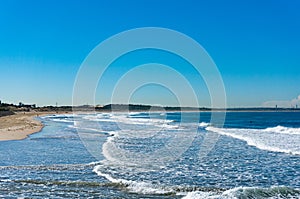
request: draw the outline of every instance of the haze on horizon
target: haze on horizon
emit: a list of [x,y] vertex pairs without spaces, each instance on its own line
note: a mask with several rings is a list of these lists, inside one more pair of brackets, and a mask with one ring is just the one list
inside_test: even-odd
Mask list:
[[[176,2],[168,0],[164,1],[113,1],[106,2],[94,1],[22,1],[12,0],[0,2],[0,100],[9,103],[35,103],[39,106],[48,105],[71,105],[74,81],[81,64],[89,53],[102,41],[120,32],[130,29],[144,27],[162,27],[172,29],[183,33],[191,37],[204,47],[216,64],[222,77],[226,91],[228,107],[252,107],[267,106],[272,107],[276,105],[283,107],[300,106],[300,89],[299,85],[300,75],[300,12],[300,1],[240,1],[236,0],[200,2],[191,0]],[[114,84],[123,73],[138,65],[157,62],[176,68],[188,79],[196,90],[196,94],[199,100],[200,106],[210,107],[210,97],[204,81],[191,68],[185,61],[169,53],[153,50],[132,52],[115,61],[99,83],[103,83],[96,92],[96,104],[108,104],[110,94]],[[130,103],[163,105],[174,106],[179,105],[176,97],[169,89],[153,84],[139,88],[132,96]],[[173,77],[156,70],[158,75],[168,78],[172,81]],[[141,73],[141,78],[146,77],[148,73]],[[125,103],[124,99],[119,99],[119,103]],[[94,104],[90,100],[86,104]]]

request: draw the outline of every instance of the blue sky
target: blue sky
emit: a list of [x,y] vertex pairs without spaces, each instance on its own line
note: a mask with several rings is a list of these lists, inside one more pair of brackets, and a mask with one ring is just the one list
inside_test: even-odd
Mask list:
[[[295,102],[300,94],[300,11],[300,2],[295,0],[287,1],[282,0],[274,1],[214,1],[168,1],[148,0],[129,1],[25,1],[4,0],[0,2],[0,97],[1,101],[17,103],[21,101],[27,103],[35,103],[39,105],[71,104],[73,87],[77,72],[81,64],[90,51],[102,41],[115,34],[129,29],[143,27],[165,27],[181,32],[193,38],[203,46],[213,59],[222,75],[227,95],[228,106],[233,107],[284,104],[289,107],[289,102]],[[152,84],[134,94],[132,102],[170,105],[174,105],[174,96],[168,91]],[[209,106],[209,96],[200,79],[198,94],[202,106]],[[123,58],[116,67],[124,67],[128,69],[136,64],[129,58]],[[106,94],[110,86],[108,86],[104,93],[98,92],[96,98],[97,103],[108,103]],[[160,60],[159,56],[150,56],[155,60],[140,59],[144,61],[165,62],[169,55],[165,55],[165,59]],[[192,80],[195,75],[191,72],[185,72],[186,78]],[[117,77],[113,73],[105,77],[108,79]],[[158,94],[158,98],[153,98],[154,93]],[[178,62],[168,60],[169,64]],[[198,83],[192,83],[197,88]],[[141,54],[136,57],[144,56],[148,56]]]

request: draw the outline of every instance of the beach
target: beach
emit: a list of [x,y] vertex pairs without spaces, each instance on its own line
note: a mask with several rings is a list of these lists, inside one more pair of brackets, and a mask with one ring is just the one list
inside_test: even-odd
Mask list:
[[0,141],[15,140],[21,140],[27,138],[28,135],[41,131],[43,127],[43,124],[39,121],[35,119],[35,117],[43,115],[52,114],[49,112],[45,113],[45,112],[41,113],[37,112],[20,112],[13,115],[6,116],[2,117],[0,117]]
[[[16,141],[2,141],[0,145],[0,198],[42,198],[46,196],[52,198],[184,198],[222,198],[227,199],[250,198],[299,198],[300,194],[299,168],[300,116],[300,112],[228,112],[223,127],[211,122],[211,112],[190,112],[186,113],[174,112],[161,113],[157,112],[148,113],[144,112],[126,113],[100,113],[58,114],[47,112],[18,113],[18,114],[1,118],[1,129],[15,128],[16,132],[22,132],[21,128],[29,130],[27,139]],[[22,139],[21,135],[5,138],[7,139]],[[30,134],[37,131],[43,128],[39,133]],[[38,113],[39,117],[35,120]]]

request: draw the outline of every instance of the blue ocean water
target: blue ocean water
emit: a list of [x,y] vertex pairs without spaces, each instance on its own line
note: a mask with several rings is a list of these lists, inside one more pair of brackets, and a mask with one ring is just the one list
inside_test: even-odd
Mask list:
[[223,122],[224,113],[214,113],[215,120],[211,120],[212,113],[208,112],[197,113],[193,112],[186,113],[174,112],[162,113],[155,112],[151,113],[108,113],[57,115],[52,115],[39,118],[45,126],[42,131],[20,141],[0,141],[0,198],[43,198],[47,197],[56,198],[173,198],[300,198],[300,112],[227,112]]

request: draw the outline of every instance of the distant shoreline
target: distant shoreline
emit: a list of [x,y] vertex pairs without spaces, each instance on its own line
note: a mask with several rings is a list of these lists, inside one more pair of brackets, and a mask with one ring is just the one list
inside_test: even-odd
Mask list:
[[38,107],[34,104],[23,104],[21,103],[18,105],[2,103],[0,106],[0,116],[3,116],[12,114],[15,112],[42,112],[40,113],[49,112],[129,112],[127,111],[134,112],[155,112],[159,111],[170,112],[176,112],[180,111],[185,112],[296,112],[300,111],[300,108],[296,107],[292,108],[268,107],[248,107],[226,108],[219,108],[197,107],[190,107],[160,106],[156,105],[134,104],[112,104],[92,106],[93,105],[69,106],[48,106]]

